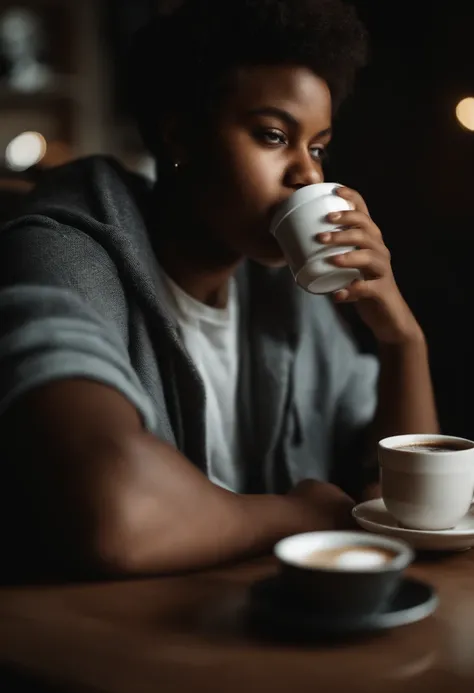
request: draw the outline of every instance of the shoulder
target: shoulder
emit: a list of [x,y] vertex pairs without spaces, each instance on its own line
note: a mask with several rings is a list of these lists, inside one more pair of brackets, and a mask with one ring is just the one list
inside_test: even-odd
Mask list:
[[25,214],[42,214],[54,217],[59,213],[91,217],[102,223],[112,223],[128,209],[134,207],[141,211],[147,207],[151,195],[152,185],[148,180],[128,170],[112,157],[100,156],[90,156],[46,171],[35,189],[25,200],[24,210]]
[[35,191],[27,198],[21,215],[9,223],[0,233],[0,289],[24,285],[70,291],[106,318],[110,318],[119,323],[124,333],[127,323],[125,290],[119,269],[140,245],[141,237],[146,235],[146,227],[142,222],[143,206],[147,202],[137,201],[140,195],[146,195],[148,183],[127,171],[114,159],[103,157],[90,157],[47,171]]

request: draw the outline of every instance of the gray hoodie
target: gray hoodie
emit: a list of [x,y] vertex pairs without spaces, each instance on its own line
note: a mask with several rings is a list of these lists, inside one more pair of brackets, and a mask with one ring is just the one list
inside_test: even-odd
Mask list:
[[[27,203],[25,214],[0,232],[0,414],[21,395],[38,386],[59,379],[82,377],[112,386],[136,406],[147,429],[178,448],[197,466],[206,472],[205,394],[203,384],[181,341],[176,323],[165,307],[160,268],[150,240],[150,233],[160,233],[148,222],[153,192],[151,185],[123,169],[114,159],[94,156],[49,172]],[[240,343],[239,424],[242,434],[245,486],[247,492],[283,492],[303,478],[330,480],[350,490],[361,483],[365,431],[375,415],[377,364],[374,358],[360,354],[327,298],[310,296],[296,286],[288,270],[269,270],[246,261],[236,274],[240,301]]]

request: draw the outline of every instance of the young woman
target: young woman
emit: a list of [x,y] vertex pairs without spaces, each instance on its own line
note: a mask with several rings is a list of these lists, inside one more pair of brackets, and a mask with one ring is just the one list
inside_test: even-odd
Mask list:
[[0,379],[1,442],[8,493],[9,526],[16,522],[12,549],[21,545],[21,555],[52,562],[59,556],[70,563],[122,575],[198,568],[268,550],[278,538],[301,531],[349,526],[352,499],[369,492],[377,439],[388,434],[438,431],[424,335],[397,288],[382,236],[359,193],[344,187],[339,193],[356,208],[336,219],[346,230],[320,239],[325,243],[358,248],[333,260],[336,265],[361,269],[363,279],[333,296],[336,302],[353,302],[379,343],[380,371],[372,358],[360,355],[339,321],[330,299],[308,295],[296,286],[268,226],[278,205],[301,187],[321,182],[334,112],[349,90],[366,54],[364,32],[351,7],[338,0],[190,0],[169,14],[159,17],[139,35],[131,64],[132,101],[145,144],[157,160],[158,182],[151,188],[110,159],[93,157],[51,172],[30,201],[27,214],[2,231],[0,246]]

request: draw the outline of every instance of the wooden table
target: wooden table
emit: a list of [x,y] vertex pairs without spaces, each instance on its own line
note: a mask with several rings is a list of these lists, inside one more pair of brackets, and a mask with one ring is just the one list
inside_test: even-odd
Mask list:
[[420,561],[410,569],[411,574],[429,581],[438,588],[441,604],[436,614],[423,622],[353,642],[335,644],[301,645],[261,640],[247,632],[242,616],[249,585],[257,579],[272,574],[276,566],[271,560],[259,561],[228,569],[182,577],[117,583],[56,587],[0,589],[0,665],[17,667],[40,681],[57,685],[58,689],[81,693],[254,693],[335,692],[349,690],[353,693],[440,692],[472,693],[474,689],[474,555],[473,551]]

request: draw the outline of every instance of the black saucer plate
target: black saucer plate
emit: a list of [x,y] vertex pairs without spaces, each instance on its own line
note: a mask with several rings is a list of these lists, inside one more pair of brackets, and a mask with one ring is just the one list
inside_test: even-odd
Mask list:
[[435,611],[438,605],[438,598],[433,588],[428,584],[409,578],[402,579],[397,592],[383,610],[367,617],[348,618],[320,615],[290,600],[279,577],[274,577],[255,584],[251,590],[249,607],[251,620],[255,625],[259,624],[264,625],[266,629],[270,628],[308,635],[324,635],[347,636],[360,633],[381,631],[414,623],[425,619]]

